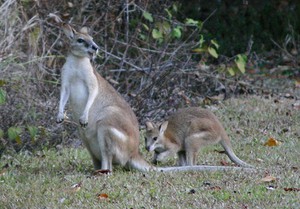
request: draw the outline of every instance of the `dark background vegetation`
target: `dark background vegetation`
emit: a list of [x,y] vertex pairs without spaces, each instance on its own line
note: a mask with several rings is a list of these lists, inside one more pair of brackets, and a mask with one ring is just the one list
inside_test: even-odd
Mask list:
[[[67,40],[53,19],[49,18],[49,13],[55,13],[77,29],[83,26],[88,26],[95,41],[102,48],[94,63],[97,69],[129,102],[137,115],[141,125],[147,120],[160,121],[164,116],[180,107],[189,106],[200,106],[218,102],[222,99],[243,94],[251,94],[270,95],[283,93],[295,97],[299,96],[294,91],[299,83],[299,53],[300,5],[299,1],[279,0],[268,1],[222,0],[208,1],[202,0],[178,1],[164,0],[160,1],[138,0],[134,1],[100,0],[70,1],[60,0],[1,0],[0,15],[0,99],[0,155],[5,151],[16,151],[56,145],[62,143],[73,143],[76,136],[75,125],[67,121],[63,126],[55,124],[60,86],[60,72],[67,50]],[[154,39],[152,31],[165,21],[172,28],[181,27],[181,34],[178,38],[165,33],[161,39]],[[247,57],[246,72],[236,72],[230,75],[229,68],[234,66],[237,54],[243,54]],[[214,39],[221,47],[217,48],[218,58],[212,57],[206,50]],[[187,18],[202,22],[201,27],[190,26],[184,23]],[[205,41],[200,54],[195,52],[201,35]],[[145,11],[152,15],[153,22],[144,17]]]

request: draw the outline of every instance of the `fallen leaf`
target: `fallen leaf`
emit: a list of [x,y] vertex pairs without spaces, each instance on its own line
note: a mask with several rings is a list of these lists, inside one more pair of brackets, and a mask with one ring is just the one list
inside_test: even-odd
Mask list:
[[271,185],[270,185],[265,188],[268,190],[275,190],[275,187]]
[[298,191],[296,192],[300,191],[300,188],[284,188],[285,191],[294,191],[292,192]]
[[271,146],[269,147],[274,146],[278,146],[282,143],[280,142],[275,139],[271,137],[270,137],[267,142],[264,143],[264,146]]
[[222,166],[229,166],[229,163],[223,160],[220,162]]
[[93,173],[93,175],[97,175],[110,174],[111,172],[111,171],[107,169],[106,170],[98,169],[100,170],[95,170]]
[[109,196],[105,193],[99,193],[101,194],[97,194],[97,198],[100,200],[107,200]]
[[213,151],[221,154],[225,154],[226,152],[223,150],[218,150],[216,149]]
[[219,186],[213,186],[209,188],[209,190],[218,191],[222,190],[221,189],[221,187]]
[[300,88],[300,81],[299,80],[295,80],[295,86],[296,88]]
[[203,182],[203,185],[206,186],[210,186],[212,184],[209,182]]
[[4,170],[3,168],[0,172],[0,176],[2,176],[6,174],[7,170],[6,167]]
[[283,128],[281,131],[281,133],[285,133],[289,131],[289,128]]
[[184,91],[179,91],[181,92],[178,92],[179,97],[180,96],[185,100],[186,104],[190,104],[190,98],[189,100],[188,96],[185,95]]
[[277,178],[272,176],[267,176],[263,178],[259,181],[262,182],[272,182],[277,180]]
[[196,192],[196,190],[195,189],[191,189],[188,193],[189,194],[195,194]]
[[294,99],[294,96],[292,94],[288,93],[287,92],[284,96],[285,98],[290,99]]
[[2,168],[2,170],[0,170],[0,176],[5,175],[7,171],[10,166],[7,162]]
[[293,104],[292,105],[293,109],[298,110],[300,109],[300,101],[298,101]]
[[81,189],[82,183],[83,182],[78,182],[80,183],[77,183],[71,186],[70,188],[65,191],[69,192],[77,192]]

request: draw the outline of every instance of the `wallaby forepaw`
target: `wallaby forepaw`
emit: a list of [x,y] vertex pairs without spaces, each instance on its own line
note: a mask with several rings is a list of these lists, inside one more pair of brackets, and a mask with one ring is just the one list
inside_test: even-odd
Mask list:
[[88,123],[88,119],[85,117],[81,117],[79,120],[79,122],[82,128],[83,126],[83,128],[87,127]]
[[62,123],[64,120],[64,116],[61,116],[59,115],[56,120],[56,123]]
[[58,124],[63,122],[65,120],[63,119],[58,119],[57,118],[56,123],[58,123]]
[[86,128],[88,124],[88,123],[89,122],[85,121],[80,120],[79,122],[81,127],[84,128]]
[[82,128],[86,128],[88,124],[89,123],[81,123],[80,121],[80,124]]

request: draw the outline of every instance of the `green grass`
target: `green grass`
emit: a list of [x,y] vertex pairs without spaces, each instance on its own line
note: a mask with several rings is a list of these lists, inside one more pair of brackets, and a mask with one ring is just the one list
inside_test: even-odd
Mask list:
[[[285,191],[284,188],[300,188],[300,116],[299,111],[292,108],[293,100],[283,100],[279,103],[256,97],[251,98],[233,99],[228,100],[214,111],[220,119],[231,138],[233,146],[237,156],[249,163],[259,167],[258,171],[249,173],[238,171],[214,172],[159,173],[142,173],[135,171],[127,171],[119,167],[115,167],[113,174],[96,176],[91,175],[93,171],[92,163],[87,151],[83,147],[77,149],[71,148],[51,149],[33,152],[23,152],[16,154],[6,154],[2,156],[0,163],[0,208],[300,208],[300,191]],[[198,164],[220,165],[221,161],[229,161],[225,155],[214,151],[216,149],[221,151],[221,146],[211,146],[203,149],[199,155]],[[276,147],[267,147],[262,145],[270,136],[283,143]],[[268,175],[276,177],[276,182],[260,182],[261,179]],[[145,152],[141,145],[141,150],[146,158],[150,161],[151,154]],[[81,182],[80,190],[76,191],[71,186]],[[108,198],[98,198],[98,194],[107,194]],[[169,166],[174,164],[176,160],[172,159],[167,162]],[[267,189],[270,185],[275,189]]]

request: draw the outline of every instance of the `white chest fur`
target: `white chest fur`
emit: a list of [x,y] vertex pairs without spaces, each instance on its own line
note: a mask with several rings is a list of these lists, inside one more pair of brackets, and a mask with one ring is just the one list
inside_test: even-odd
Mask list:
[[88,57],[79,58],[74,56],[68,56],[67,60],[63,67],[62,78],[62,86],[69,89],[70,95],[70,103],[72,111],[74,115],[77,119],[82,113],[87,103],[88,98],[90,93],[89,88],[95,88],[97,81],[96,77],[93,72],[93,68]]

